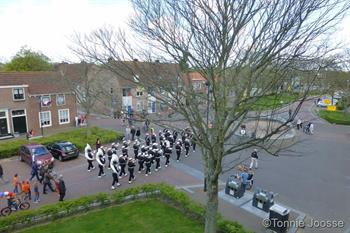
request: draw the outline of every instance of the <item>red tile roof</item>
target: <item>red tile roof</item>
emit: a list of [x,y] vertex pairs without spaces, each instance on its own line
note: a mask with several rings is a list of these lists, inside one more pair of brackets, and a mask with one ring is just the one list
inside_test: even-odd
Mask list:
[[59,74],[56,72],[47,71],[43,72],[0,72],[0,86],[23,85],[29,85],[29,94],[44,94],[57,93],[61,93],[69,91],[60,78]]

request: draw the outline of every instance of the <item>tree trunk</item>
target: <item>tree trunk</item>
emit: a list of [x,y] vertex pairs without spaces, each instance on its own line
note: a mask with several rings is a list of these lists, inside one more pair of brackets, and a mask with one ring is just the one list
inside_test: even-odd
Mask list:
[[[206,207],[205,226],[205,233],[216,233],[217,223],[217,219],[216,219],[218,208],[218,179],[212,176],[208,175],[207,176],[207,203]],[[212,169],[208,169],[210,174],[214,174],[212,173],[211,173]]]

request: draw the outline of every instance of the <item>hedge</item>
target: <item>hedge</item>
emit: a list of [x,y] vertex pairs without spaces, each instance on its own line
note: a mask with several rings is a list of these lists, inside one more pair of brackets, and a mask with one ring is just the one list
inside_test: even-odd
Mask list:
[[[16,212],[9,216],[0,218],[0,231],[3,232],[11,231],[44,222],[59,218],[67,217],[80,212],[85,212],[88,210],[98,207],[103,207],[117,204],[121,204],[126,202],[143,198],[157,198],[180,210],[183,214],[200,223],[204,224],[205,220],[205,207],[202,205],[195,202],[185,193],[177,190],[174,187],[164,183],[158,184],[147,184],[126,189],[111,193],[102,193],[86,196],[80,198],[43,206],[37,209],[31,210],[25,210]],[[239,222],[225,220],[220,214],[217,215],[218,225],[218,233],[248,233]]]
[[123,135],[122,133],[111,130],[108,130],[96,127],[92,127],[88,128],[82,128],[60,133],[46,137],[38,138],[29,141],[25,139],[21,139],[5,141],[0,143],[0,159],[5,158],[11,157],[17,155],[19,150],[20,146],[30,143],[39,143],[45,145],[60,141],[69,141],[76,145],[80,150],[83,150],[87,143],[94,146],[97,136],[101,139],[102,143],[107,143],[112,142],[116,140],[122,139]]
[[339,124],[344,125],[350,125],[350,114],[345,114],[347,113],[337,111],[333,112],[325,110],[320,110],[319,113],[320,117],[326,120],[331,123]]

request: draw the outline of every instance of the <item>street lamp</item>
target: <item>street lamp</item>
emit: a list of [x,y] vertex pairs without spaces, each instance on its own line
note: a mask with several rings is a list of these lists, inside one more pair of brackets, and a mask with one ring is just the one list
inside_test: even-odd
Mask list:
[[42,105],[42,100],[41,96],[38,96],[37,101],[39,104],[39,118],[40,126],[39,124],[40,128],[42,137],[44,137],[43,127],[42,118],[41,120]]

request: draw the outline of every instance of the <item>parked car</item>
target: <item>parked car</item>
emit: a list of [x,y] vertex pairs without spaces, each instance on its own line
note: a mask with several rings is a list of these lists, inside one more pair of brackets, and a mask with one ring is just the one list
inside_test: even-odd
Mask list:
[[20,148],[19,153],[20,161],[21,161],[25,162],[32,166],[32,162],[36,162],[38,166],[39,165],[45,162],[49,163],[49,167],[52,168],[54,164],[54,159],[52,155],[44,145],[33,143],[32,144],[22,145]]
[[63,142],[58,142],[47,146],[48,150],[50,151],[54,158],[55,158],[61,161],[71,158],[77,158],[79,155],[79,151],[77,147],[73,144],[71,142],[65,141],[61,141]]

